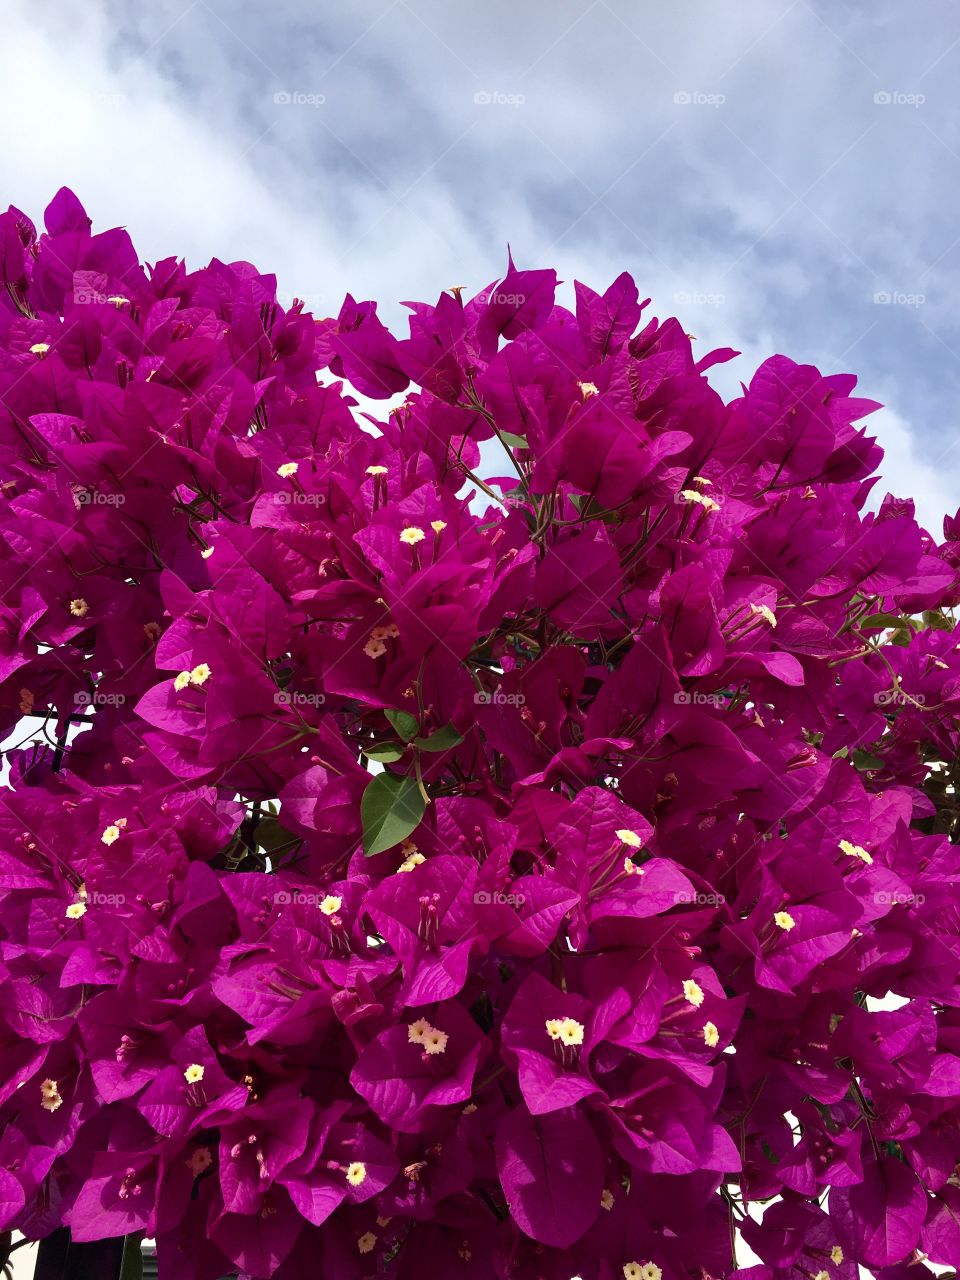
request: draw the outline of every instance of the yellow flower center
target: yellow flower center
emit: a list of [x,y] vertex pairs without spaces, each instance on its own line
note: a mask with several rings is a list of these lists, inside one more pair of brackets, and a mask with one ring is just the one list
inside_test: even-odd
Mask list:
[[328,916],[336,914],[340,909],[342,905],[342,897],[334,895],[326,895],[319,904],[322,913]]
[[680,492],[680,496],[684,501],[702,506],[707,512],[719,510],[719,504],[710,498],[693,489],[685,489]]
[[198,1147],[192,1154],[186,1165],[195,1176],[199,1176],[209,1168],[213,1161],[213,1158],[209,1148],[205,1147]]
[[399,536],[402,543],[410,545],[415,545],[424,540],[425,534],[423,530],[415,526],[411,526],[402,530]]
[[716,1046],[719,1041],[719,1031],[715,1024],[709,1021],[704,1024],[703,1031],[703,1037],[706,1045],[711,1048]]
[[447,527],[446,522],[439,520],[431,521],[431,528],[437,535]]
[[289,477],[297,473],[299,464],[296,462],[287,462],[280,465],[277,469],[277,473],[280,477],[285,478]]
[[631,848],[640,848],[642,845],[642,841],[639,835],[635,832],[629,829],[618,829],[615,833],[616,838],[623,844]]
[[89,607],[88,603],[82,598],[71,599],[69,606],[70,614],[74,617],[81,618],[85,616],[88,611]]
[[832,1261],[835,1265],[839,1265],[843,1262],[844,1258],[843,1250],[838,1244],[832,1247],[830,1255]]
[[548,1019],[545,1024],[546,1030],[551,1039],[560,1041],[566,1046],[578,1046],[583,1044],[585,1027],[573,1018],[566,1017],[561,1019]]
[[377,1238],[375,1234],[368,1231],[358,1238],[357,1243],[358,1250],[362,1255],[371,1252],[374,1248],[376,1244]]
[[608,1211],[611,1210],[614,1204],[614,1197],[612,1193],[609,1189],[604,1189],[601,1196],[601,1208]]
[[777,621],[775,613],[766,605],[758,605],[751,603],[750,608],[751,614],[761,616],[772,628],[777,626]]
[[111,845],[118,840],[121,834],[121,828],[119,824],[115,823],[106,827],[101,836],[101,841],[106,845]]
[[190,671],[182,671],[174,678],[174,687],[177,692],[181,691],[190,685]]
[[578,1046],[583,1044],[584,1038],[584,1025],[575,1020],[570,1018],[565,1018],[562,1023],[560,1033],[560,1037],[564,1045],[569,1046]]
[[75,902],[67,906],[65,914],[68,919],[75,920],[80,919],[86,912],[87,908],[85,903],[81,902]]
[[367,1172],[365,1164],[359,1161],[350,1163],[346,1172],[347,1181],[353,1186],[359,1186],[366,1180]]
[[366,474],[372,476],[384,475],[388,473],[388,469],[386,466],[378,465],[371,465],[366,468]]
[[41,1105],[43,1109],[50,1112],[54,1112],[62,1105],[63,1099],[59,1093],[57,1080],[47,1079],[41,1083]]
[[428,1021],[424,1018],[419,1018],[408,1026],[408,1042],[413,1043],[422,1044],[428,1034],[432,1029]]
[[397,873],[408,873],[413,871],[415,867],[421,864],[425,861],[424,855],[415,850],[401,864],[397,869]]
[[792,930],[795,926],[796,922],[789,912],[781,910],[775,913],[774,918],[775,924],[781,929],[788,932]]
[[30,352],[42,358],[49,351],[50,347],[48,343],[36,343],[29,348]]
[[447,1046],[448,1038],[448,1034],[432,1027],[425,1037],[423,1042],[425,1053],[432,1056],[443,1054]]
[[191,685],[198,686],[203,685],[210,677],[212,673],[211,668],[205,663],[200,663],[189,672],[189,681]]
[[198,1083],[203,1080],[205,1070],[203,1065],[194,1063],[187,1066],[183,1073],[185,1079],[189,1084]]
[[702,989],[698,983],[693,979],[688,979],[683,981],[683,993],[685,1000],[695,1007],[702,1006],[705,997]]
[[867,865],[871,865],[873,861],[871,854],[864,848],[845,839],[841,839],[839,843],[839,848],[845,855],[857,858]]

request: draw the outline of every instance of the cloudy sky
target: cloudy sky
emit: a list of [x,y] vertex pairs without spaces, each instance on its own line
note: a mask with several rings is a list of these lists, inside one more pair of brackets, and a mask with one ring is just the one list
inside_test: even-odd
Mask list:
[[765,355],[780,350],[828,371],[855,370],[864,392],[888,406],[874,421],[887,452],[886,481],[896,493],[916,492],[929,524],[960,503],[960,316],[952,303],[960,262],[960,8],[946,0],[674,0],[667,4],[636,0],[484,0],[355,0],[328,7],[300,0],[152,0],[48,0],[6,12],[0,197],[37,215],[59,184],[73,185],[100,227],[125,223],[146,259],[177,252],[196,266],[215,256],[253,260],[321,315],[336,311],[345,291],[379,300],[388,321],[403,326],[402,299],[429,298],[453,283],[478,290],[502,272],[508,240],[520,266],[556,265],[562,278],[602,286],[626,267],[653,301],[654,314],[678,314],[704,347],[730,344],[744,353],[715,378],[729,395]]

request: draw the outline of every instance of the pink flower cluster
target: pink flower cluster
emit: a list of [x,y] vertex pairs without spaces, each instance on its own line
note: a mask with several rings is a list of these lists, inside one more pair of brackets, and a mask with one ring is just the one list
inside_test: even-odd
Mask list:
[[[8,779],[0,805],[0,1227],[38,1238],[65,1224],[79,1241],[141,1232],[156,1237],[163,1280],[462,1277],[466,1280],[856,1280],[860,1263],[885,1280],[916,1280],[960,1258],[960,873],[958,819],[960,520],[947,520],[942,544],[917,524],[911,501],[889,498],[866,510],[880,451],[858,422],[877,406],[854,395],[855,380],[773,356],[729,404],[704,377],[729,349],[698,357],[677,319],[650,320],[626,273],[601,294],[577,283],[574,311],[555,303],[556,273],[516,268],[469,301],[458,288],[411,308],[409,337],[395,338],[370,303],[347,298],[335,320],[278,305],[275,279],[240,261],[190,272],[173,257],[145,269],[123,229],[95,234],[75,195],[59,192],[40,232],[15,208],[0,217],[0,682]],[[405,401],[375,420],[344,386],[368,399]]]

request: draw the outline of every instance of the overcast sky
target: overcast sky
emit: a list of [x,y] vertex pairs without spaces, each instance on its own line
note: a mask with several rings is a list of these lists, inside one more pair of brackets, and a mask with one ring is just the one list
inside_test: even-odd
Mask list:
[[321,315],[337,311],[345,291],[378,299],[388,321],[403,329],[402,299],[430,299],[452,283],[478,290],[503,271],[508,240],[521,266],[556,265],[561,277],[602,287],[625,267],[652,298],[655,315],[678,314],[703,346],[732,345],[745,353],[714,378],[727,395],[772,351],[861,376],[861,390],[888,406],[873,422],[889,455],[884,470],[893,491],[917,493],[929,524],[960,504],[960,316],[954,302],[960,257],[960,8],[948,0],[726,0],[551,0],[483,0],[348,0],[340,4],[208,0],[47,0],[6,11],[0,197],[37,215],[59,184],[74,186],[100,228],[123,223],[147,259],[176,252],[197,266],[213,257],[250,259]]

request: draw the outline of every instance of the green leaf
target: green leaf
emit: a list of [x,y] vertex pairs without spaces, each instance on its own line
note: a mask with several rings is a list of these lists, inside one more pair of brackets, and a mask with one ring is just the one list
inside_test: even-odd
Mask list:
[[404,753],[404,748],[396,744],[386,743],[370,747],[365,753],[368,758],[383,763],[391,763],[400,759]]
[[286,829],[273,815],[260,820],[257,826],[254,837],[254,841],[257,847],[262,848],[268,856],[276,849],[290,842],[294,838],[293,833]]
[[857,748],[852,752],[852,761],[857,769],[861,771],[881,769],[884,765],[884,761],[878,757],[864,750]]
[[503,443],[513,448],[521,448],[525,449],[529,448],[527,439],[523,436],[507,431],[499,431],[500,437]]
[[419,737],[414,740],[414,744],[418,749],[430,752],[440,752],[448,750],[460,744],[463,740],[463,735],[458,732],[452,724],[447,724],[425,738]]
[[951,631],[954,629],[954,622],[939,610],[924,610],[922,616],[923,620],[928,629]]
[[361,801],[361,813],[364,853],[369,857],[393,847],[408,836],[419,824],[425,811],[425,801],[416,778],[385,773],[381,773],[368,784]]
[[142,1231],[125,1236],[120,1271],[120,1280],[143,1280],[143,1259],[141,1242],[143,1237]]
[[899,615],[881,612],[872,614],[864,618],[858,625],[858,629],[864,631],[872,631],[898,627],[903,625],[903,618]]
[[385,716],[404,742],[408,742],[416,736],[419,726],[416,718],[408,712],[394,709],[385,709]]

